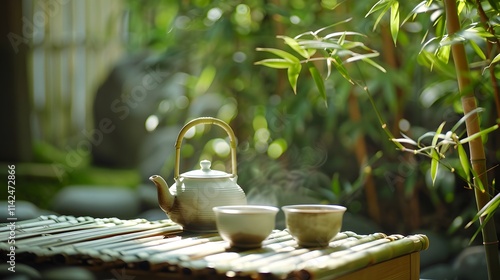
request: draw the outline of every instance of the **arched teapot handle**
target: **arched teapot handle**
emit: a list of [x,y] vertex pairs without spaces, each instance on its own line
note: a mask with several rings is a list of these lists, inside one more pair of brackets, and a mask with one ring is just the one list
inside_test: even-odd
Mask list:
[[201,117],[192,120],[185,124],[183,128],[179,132],[175,146],[176,150],[175,166],[174,173],[174,178],[176,182],[180,175],[179,173],[180,163],[180,150],[183,138],[187,131],[194,126],[201,124],[214,124],[219,126],[224,129],[229,136],[231,153],[232,172],[232,176],[236,178],[237,172],[236,149],[236,138],[232,129],[227,123],[219,119],[211,117]]

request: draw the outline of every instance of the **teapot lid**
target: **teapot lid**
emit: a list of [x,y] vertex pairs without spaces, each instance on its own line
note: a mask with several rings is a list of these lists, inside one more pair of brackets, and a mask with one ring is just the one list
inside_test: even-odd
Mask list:
[[202,169],[189,171],[182,174],[181,173],[181,177],[189,178],[206,179],[225,178],[229,178],[233,175],[222,171],[214,170],[210,169],[212,163],[208,160],[202,160],[200,163],[201,168]]

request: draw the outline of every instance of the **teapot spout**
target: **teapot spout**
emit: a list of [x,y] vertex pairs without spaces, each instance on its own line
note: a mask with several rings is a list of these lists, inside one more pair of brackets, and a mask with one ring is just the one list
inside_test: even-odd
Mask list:
[[148,179],[150,180],[154,183],[157,188],[158,202],[160,207],[165,213],[170,212],[172,208],[174,203],[175,197],[170,193],[169,188],[166,182],[161,176],[157,175],[153,175]]

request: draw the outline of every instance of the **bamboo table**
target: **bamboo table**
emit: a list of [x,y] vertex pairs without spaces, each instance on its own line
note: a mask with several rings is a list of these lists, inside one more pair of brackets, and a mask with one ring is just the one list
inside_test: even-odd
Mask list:
[[[16,225],[16,262],[28,264],[40,269],[48,267],[66,265],[76,265],[85,267],[94,272],[101,279],[109,279],[120,275],[126,279],[311,279],[335,279],[339,280],[380,279],[419,279],[419,252],[428,248],[429,242],[425,235],[415,235],[407,236],[378,233],[362,235],[347,231],[339,233],[327,248],[300,248],[286,230],[275,230],[263,243],[262,249],[240,250],[233,249],[215,233],[211,234],[198,234],[183,232],[181,227],[169,220],[153,221],[143,220],[96,219],[89,217],[50,216],[21,222]],[[12,234],[5,224],[0,229],[0,250],[4,259],[11,248],[7,241]]]

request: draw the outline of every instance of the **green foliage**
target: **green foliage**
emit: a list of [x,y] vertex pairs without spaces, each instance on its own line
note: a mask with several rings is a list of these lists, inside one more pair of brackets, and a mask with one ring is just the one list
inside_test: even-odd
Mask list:
[[[435,183],[438,173],[439,166],[443,165],[451,171],[455,173],[457,168],[443,161],[446,157],[446,152],[448,152],[450,147],[453,147],[457,149],[457,154],[462,170],[459,171],[459,174],[465,174],[465,178],[461,179],[467,183],[470,188],[475,187],[484,193],[485,189],[480,180],[475,181],[477,186],[472,182],[471,173],[476,177],[477,176],[469,163],[470,161],[468,156],[463,146],[473,140],[479,137],[485,137],[490,133],[498,128],[497,124],[492,126],[472,135],[460,139],[458,135],[457,136],[458,131],[468,118],[483,110],[481,107],[463,116],[450,130],[445,133],[442,133],[446,122],[442,122],[435,132],[428,132],[419,137],[417,142],[406,136],[404,138],[392,139],[393,142],[397,142],[408,145],[415,146],[417,149],[411,149],[406,147],[402,150],[416,154],[423,155],[429,157],[431,160],[431,166],[430,170],[431,174],[432,182]],[[424,139],[432,137],[431,144],[427,146]]]
[[400,21],[399,0],[381,0],[374,5],[373,5],[369,12],[368,12],[366,16],[370,16],[376,12],[380,12],[373,26],[374,31],[375,30],[386,13],[390,10],[390,19],[389,21],[392,37],[394,44],[397,44],[397,39],[400,27]]
[[[455,94],[457,90],[450,49],[453,44],[465,42],[471,62],[475,64],[474,80],[483,92],[484,104],[491,104],[492,92],[487,83],[489,67],[498,67],[499,56],[489,58],[483,47],[488,37],[483,26],[473,19],[474,11],[468,2],[460,1],[465,29],[453,36],[447,36],[442,1],[423,1],[416,3],[392,0],[369,1],[365,6],[353,1],[313,1],[297,0],[281,3],[257,0],[205,1],[145,1],[130,0],[129,49],[135,51],[146,48],[159,53],[177,51],[177,55],[168,57],[169,62],[183,65],[177,76],[175,98],[167,95],[150,112],[159,118],[159,126],[153,133],[185,122],[202,114],[221,118],[232,125],[238,137],[239,183],[248,191],[277,195],[281,202],[287,192],[292,191],[332,203],[344,203],[351,209],[367,215],[365,185],[369,177],[373,177],[381,205],[402,205],[401,201],[413,195],[422,197],[423,226],[440,229],[450,227],[454,218],[470,210],[470,206],[462,207],[458,184],[472,181],[475,175],[465,161],[467,141],[460,118],[460,101]],[[221,141],[207,140],[221,135],[216,131],[201,129],[185,143],[187,168],[195,168],[201,157],[212,157],[222,169],[227,160],[212,147]],[[401,206],[383,209],[388,230],[410,231],[411,225],[393,221],[404,221]],[[359,137],[366,139],[366,162],[357,162]],[[492,108],[485,108],[481,119],[485,127],[496,128],[490,121]],[[445,124],[440,132],[434,131],[444,120],[446,124],[457,123],[449,135]],[[182,97],[187,107],[180,108],[174,99]],[[493,23],[498,22],[494,12],[486,10]],[[358,120],[351,115],[356,105],[360,113]],[[437,211],[449,207],[452,213]],[[404,130],[400,124],[405,121],[409,124]],[[401,155],[396,149],[412,152]],[[389,63],[389,56],[395,57],[395,63]],[[444,164],[445,168],[438,168],[437,162]]]
[[[494,197],[481,209],[479,211],[466,226],[467,229],[469,227],[474,223],[476,222],[481,218],[485,219],[478,229],[471,238],[470,243],[474,242],[473,241],[481,231],[484,227],[487,222],[494,217],[495,212],[500,208],[500,193]],[[495,185],[494,183],[493,181],[493,185]]]
[[[332,66],[344,78],[351,83],[355,83],[351,77],[346,67],[346,64],[359,61],[365,62],[385,73],[385,69],[371,59],[380,55],[378,52],[368,47],[362,42],[349,40],[346,38],[356,36],[367,37],[358,32],[347,31],[339,32],[334,32],[323,35],[320,34],[329,28],[322,28],[317,30],[301,34],[293,38],[285,36],[277,36],[281,39],[294,51],[295,55],[289,52],[279,49],[261,48],[257,48],[257,50],[271,53],[281,58],[275,59],[266,59],[256,62],[257,65],[263,65],[271,68],[280,69],[287,69],[289,83],[296,95],[298,79],[303,64],[307,64],[308,69],[322,98],[326,101],[327,97],[324,82],[319,70],[314,62],[321,61],[325,61],[327,74],[325,78],[328,78],[332,72]],[[322,52],[324,55],[313,56],[318,52]]]
[[[394,138],[385,121],[386,115],[382,115],[378,108],[382,105],[370,94],[369,85],[373,86],[373,73],[367,74],[366,67],[358,66],[355,72],[348,64],[355,61],[366,62],[362,66],[371,65],[385,73],[386,67],[371,59],[378,56],[376,45],[381,46],[381,42],[374,42],[371,34],[369,47],[362,42],[351,39],[358,36],[366,38],[366,32],[360,32],[354,29],[350,30],[347,24],[350,20],[339,20],[332,25],[312,31],[302,33],[292,39],[286,37],[296,59],[290,59],[288,65],[280,65],[289,70],[293,65],[324,61],[326,70],[322,71],[316,63],[309,67],[311,76],[320,95],[326,102],[331,94],[335,94],[335,89],[325,87],[324,78],[330,77],[334,68],[338,75],[352,84],[361,87],[366,94],[383,129],[398,149],[426,156],[430,159],[429,170],[433,185],[439,173],[439,166],[443,165],[462,179],[471,188],[484,192],[485,188],[480,180],[475,180],[479,175],[472,169],[464,145],[481,136],[486,141],[487,135],[498,128],[498,124],[493,124],[483,121],[487,128],[473,135],[465,136],[457,130],[470,115],[463,116],[450,131],[443,133],[445,122],[441,123],[436,131],[425,133],[416,141],[403,134],[403,138]],[[370,23],[373,28],[372,32],[385,28],[387,21],[393,45],[405,49],[401,62],[403,66],[412,65],[410,53],[417,54],[417,61],[423,66],[438,74],[423,75],[430,82],[419,85],[427,95],[435,85],[434,79],[440,80],[436,83],[443,87],[448,80],[452,83],[456,78],[455,70],[451,64],[451,47],[456,44],[466,44],[470,59],[474,64],[474,80],[489,79],[487,71],[491,67],[495,67],[500,58],[498,54],[490,58],[484,51],[484,47],[488,40],[500,37],[491,30],[498,30],[498,4],[482,5],[487,8],[485,15],[491,19],[488,23],[496,27],[487,30],[483,24],[479,23],[476,3],[458,0],[458,10],[464,21],[463,30],[451,35],[447,34],[444,10],[442,1],[425,0],[413,7],[409,4],[394,0],[380,0],[374,4],[366,14],[366,19],[375,16],[374,21]],[[458,96],[450,97],[441,92],[441,96],[434,94],[439,103],[433,102],[435,106],[446,106],[451,103],[457,114],[461,112]],[[289,71],[289,80],[291,86],[297,93],[297,71]],[[495,93],[491,83],[487,82],[478,82],[483,91]],[[420,37],[419,50],[412,50],[410,38]],[[332,191],[339,193],[338,177],[334,176],[332,183]],[[340,27],[345,31],[336,31],[326,35],[320,35],[331,27]],[[453,154],[459,160],[447,159],[445,154],[451,150],[457,150]],[[277,69],[277,65],[264,64],[262,59],[256,63]],[[314,49],[316,54],[312,57],[306,56],[310,49]],[[404,20],[399,19],[407,9],[410,10]],[[454,88],[450,88],[451,93],[457,92],[456,82]],[[431,138],[430,143],[423,144],[427,137]],[[413,145],[416,149],[409,149],[407,145]],[[293,53],[286,51],[286,57]],[[354,72],[359,77],[353,79]],[[488,116],[482,120],[492,119]],[[480,110],[474,110],[474,115]],[[304,35],[311,37],[304,39]],[[290,79],[290,72],[294,74]],[[304,74],[302,82],[306,79]],[[280,59],[285,59],[282,54]],[[489,115],[494,114],[489,110]],[[410,131],[413,135],[416,131]]]

